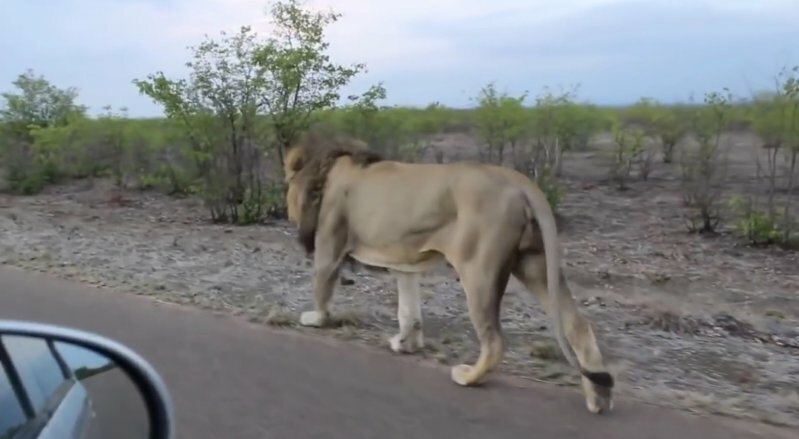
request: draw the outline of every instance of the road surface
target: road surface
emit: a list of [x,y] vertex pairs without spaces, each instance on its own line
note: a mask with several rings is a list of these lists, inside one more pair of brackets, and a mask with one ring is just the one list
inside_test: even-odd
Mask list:
[[344,439],[444,438],[629,439],[679,439],[797,438],[797,432],[723,418],[700,418],[684,413],[617,400],[615,411],[605,417],[589,414],[578,391],[494,375],[483,388],[461,388],[450,381],[448,368],[420,362],[370,348],[253,325],[236,318],[216,315],[205,311],[158,303],[147,298],[92,288],[0,266],[0,318],[28,319],[77,327],[115,338],[145,356],[161,373],[172,394],[177,420],[177,436],[189,439],[248,438],[289,439],[321,438]]

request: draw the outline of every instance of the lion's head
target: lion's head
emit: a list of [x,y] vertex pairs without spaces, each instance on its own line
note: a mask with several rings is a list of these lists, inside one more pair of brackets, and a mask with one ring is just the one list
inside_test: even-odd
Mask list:
[[349,156],[356,166],[366,166],[384,159],[380,155],[369,150],[365,143],[356,139],[333,136],[324,136],[311,130],[306,134],[292,147],[286,153],[283,164],[285,177],[288,186],[286,201],[289,220],[298,226],[298,240],[308,253],[314,252],[314,242],[319,220],[319,215],[328,175],[333,166],[340,157]]

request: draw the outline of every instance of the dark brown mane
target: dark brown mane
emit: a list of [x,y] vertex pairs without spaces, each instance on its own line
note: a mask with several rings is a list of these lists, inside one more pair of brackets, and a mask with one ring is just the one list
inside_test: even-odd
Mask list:
[[322,136],[318,133],[310,132],[295,148],[300,148],[300,158],[294,166],[296,184],[301,186],[303,195],[298,228],[298,241],[309,254],[315,251],[315,238],[318,226],[321,206],[328,175],[333,166],[338,159],[346,156],[350,158],[356,166],[367,167],[372,164],[384,160],[382,156],[368,149],[365,143],[356,140],[330,136]]

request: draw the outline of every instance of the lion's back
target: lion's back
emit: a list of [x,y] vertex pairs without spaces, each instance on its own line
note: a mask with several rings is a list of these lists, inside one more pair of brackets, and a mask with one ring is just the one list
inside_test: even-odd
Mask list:
[[[372,219],[381,219],[402,228],[430,228],[452,222],[456,218],[477,220],[472,222],[489,224],[493,221],[503,221],[507,215],[522,212],[517,208],[523,196],[519,183],[524,183],[503,171],[497,172],[496,168],[477,163],[461,162],[446,164],[417,164],[385,161],[373,164],[364,170],[349,189],[349,194],[351,213]],[[527,178],[521,174],[522,179]]]

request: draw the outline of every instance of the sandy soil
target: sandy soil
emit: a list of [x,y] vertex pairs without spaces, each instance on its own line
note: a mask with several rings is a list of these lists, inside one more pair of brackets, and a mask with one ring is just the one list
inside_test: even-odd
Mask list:
[[[567,272],[574,293],[594,325],[609,360],[619,375],[619,395],[649,402],[799,427],[799,254],[775,249],[749,249],[727,234],[707,239],[686,234],[675,169],[658,164],[649,182],[633,182],[632,189],[620,193],[607,183],[600,138],[596,144],[598,149],[569,156],[565,165],[566,195],[560,210],[567,220],[563,232]],[[250,227],[208,225],[204,208],[195,200],[175,200],[156,194],[117,190],[105,181],[84,181],[50,189],[38,197],[0,197],[0,262],[169,301],[238,314],[255,321],[296,327],[300,310],[310,309],[310,264],[296,244],[293,230],[285,221]],[[503,307],[503,323],[510,345],[501,371],[572,386],[578,377],[565,363],[551,340],[550,322],[533,298],[512,280]],[[350,280],[337,288],[333,308],[342,319],[341,327],[315,331],[387,348],[386,339],[396,332],[396,290],[391,279],[368,270],[345,275]],[[429,347],[422,355],[449,364],[476,359],[477,346],[461,289],[453,273],[443,269],[425,277],[424,320]],[[466,136],[450,135],[433,143],[447,151],[447,157],[468,158],[476,144]],[[733,159],[733,169],[743,169],[750,158],[745,147]],[[740,134],[730,140],[732,145],[748,145],[754,140]]]

